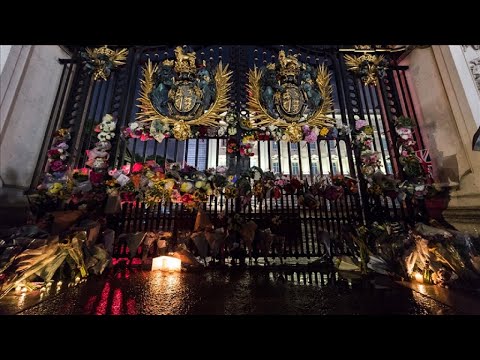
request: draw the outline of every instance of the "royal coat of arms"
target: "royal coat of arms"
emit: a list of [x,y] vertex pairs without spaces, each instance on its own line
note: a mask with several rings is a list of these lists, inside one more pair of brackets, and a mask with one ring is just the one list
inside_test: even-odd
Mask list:
[[279,52],[278,61],[271,63],[260,69],[255,68],[249,72],[248,95],[248,107],[253,128],[272,125],[281,127],[285,127],[291,141],[299,141],[301,137],[301,129],[302,125],[329,127],[333,127],[336,121],[326,115],[331,111],[332,104],[330,76],[325,66],[315,68],[308,64],[303,64],[294,55],[287,55],[283,50]]
[[221,62],[214,70],[204,62],[198,64],[195,52],[185,52],[182,47],[176,47],[175,52],[175,60],[165,60],[160,64],[154,66],[149,59],[143,73],[144,77],[141,83],[141,94],[139,107],[141,111],[137,114],[137,119],[142,122],[152,122],[152,129],[166,125],[172,125],[175,138],[179,140],[187,140],[191,135],[191,126],[197,125],[212,126],[218,126],[218,121],[224,112],[228,110],[231,72],[228,71],[228,64],[224,68]]

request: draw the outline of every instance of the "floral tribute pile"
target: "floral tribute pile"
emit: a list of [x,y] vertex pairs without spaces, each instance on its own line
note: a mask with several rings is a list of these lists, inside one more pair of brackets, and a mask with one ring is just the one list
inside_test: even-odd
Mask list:
[[399,162],[402,166],[405,177],[403,181],[395,179],[391,174],[387,175],[383,174],[379,169],[381,165],[380,158],[380,153],[374,150],[373,143],[374,139],[373,135],[374,131],[367,121],[361,119],[356,121],[353,136],[353,143],[360,150],[361,166],[361,171],[364,177],[367,181],[367,190],[370,194],[380,196],[389,196],[392,200],[397,199],[401,202],[408,197],[416,199],[422,199],[426,196],[435,194],[438,190],[432,182],[430,168],[423,158],[418,155],[421,151],[415,150],[416,143],[413,138],[413,133],[415,126],[413,120],[405,117],[399,117],[396,121],[395,126],[395,130],[398,135],[398,141],[397,145],[399,153]]
[[[285,129],[274,125],[257,129],[253,128],[246,114],[238,114],[233,111],[229,111],[219,123],[219,127],[192,126],[192,138],[219,137],[228,137],[227,154],[240,154],[240,156],[254,156],[255,141],[289,141],[293,140],[290,133]],[[122,134],[125,139],[138,139],[142,141],[157,140],[159,143],[168,138],[173,137],[173,128],[159,121],[154,121],[148,124],[140,122],[131,122],[128,127],[122,128]],[[349,127],[345,125],[331,128],[323,127],[321,128],[305,125],[302,130],[298,135],[298,140],[303,140],[309,143],[315,143],[319,139],[336,139],[340,135],[348,136],[351,133]],[[242,128],[242,136],[239,142],[236,138],[238,128]]]
[[69,147],[67,143],[71,137],[70,132],[66,129],[59,129],[54,133],[51,147],[47,153],[47,163],[42,183],[37,187],[42,199],[42,205],[46,207],[56,207],[58,199],[64,200],[68,198],[72,188],[72,184],[69,180],[68,173],[68,162],[69,154],[67,151]]

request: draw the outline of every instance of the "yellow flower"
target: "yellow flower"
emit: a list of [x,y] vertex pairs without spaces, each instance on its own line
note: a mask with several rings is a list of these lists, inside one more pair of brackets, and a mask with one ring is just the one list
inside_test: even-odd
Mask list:
[[175,185],[175,180],[170,178],[171,179],[166,179],[165,182],[164,188],[167,190],[172,190]]
[[320,135],[322,136],[326,136],[328,134],[329,130],[327,127],[323,127],[320,131]]

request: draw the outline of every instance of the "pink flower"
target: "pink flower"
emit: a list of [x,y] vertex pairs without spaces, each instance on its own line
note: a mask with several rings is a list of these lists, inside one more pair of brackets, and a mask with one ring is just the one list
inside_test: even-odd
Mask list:
[[368,122],[366,120],[358,119],[360,120],[356,120],[355,125],[356,130],[359,130],[364,127],[368,125]]
[[404,140],[408,140],[412,138],[412,132],[410,128],[407,128],[403,127],[401,128],[397,128],[396,131],[399,136]]
[[121,169],[122,169],[122,172],[126,175],[128,175],[129,174],[131,169],[131,165],[129,164],[125,164],[127,165],[123,165]]
[[408,152],[405,150],[403,150],[401,154],[401,155],[405,157],[408,156]]
[[373,143],[371,139],[369,139],[364,142],[365,147],[369,148],[370,150],[372,147],[372,143]]
[[171,197],[171,201],[174,203],[180,203],[182,201],[182,197],[178,190],[176,189],[175,188],[172,192]]
[[313,132],[311,132],[307,135],[305,137],[305,141],[308,143],[315,143],[317,140],[317,135],[316,133],[312,131]]

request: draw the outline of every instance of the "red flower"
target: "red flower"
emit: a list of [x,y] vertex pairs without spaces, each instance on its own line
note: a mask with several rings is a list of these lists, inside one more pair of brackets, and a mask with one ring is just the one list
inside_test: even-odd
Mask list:
[[279,199],[280,198],[282,194],[281,190],[277,185],[275,188],[274,186],[273,192],[273,196],[275,199]]
[[52,149],[50,150],[49,150],[47,154],[49,158],[53,158],[58,159],[60,156],[60,152],[56,149]]
[[101,183],[103,179],[103,175],[102,173],[98,173],[93,171],[91,171],[90,176],[90,180],[92,184],[99,184]]
[[192,195],[187,193],[188,194],[184,194],[181,198],[181,202],[184,203],[188,203],[193,201],[193,197]]
[[294,189],[298,189],[302,187],[302,182],[301,182],[296,178],[292,178],[290,181],[290,183],[293,187]]
[[152,137],[147,133],[142,133],[140,136],[140,140],[143,141],[147,141],[152,139]]
[[208,130],[206,126],[200,126],[198,132],[199,130],[199,136],[201,137],[205,137],[207,134],[207,130]]
[[143,164],[138,162],[134,164],[131,170],[132,173],[138,173],[142,171],[143,169]]

